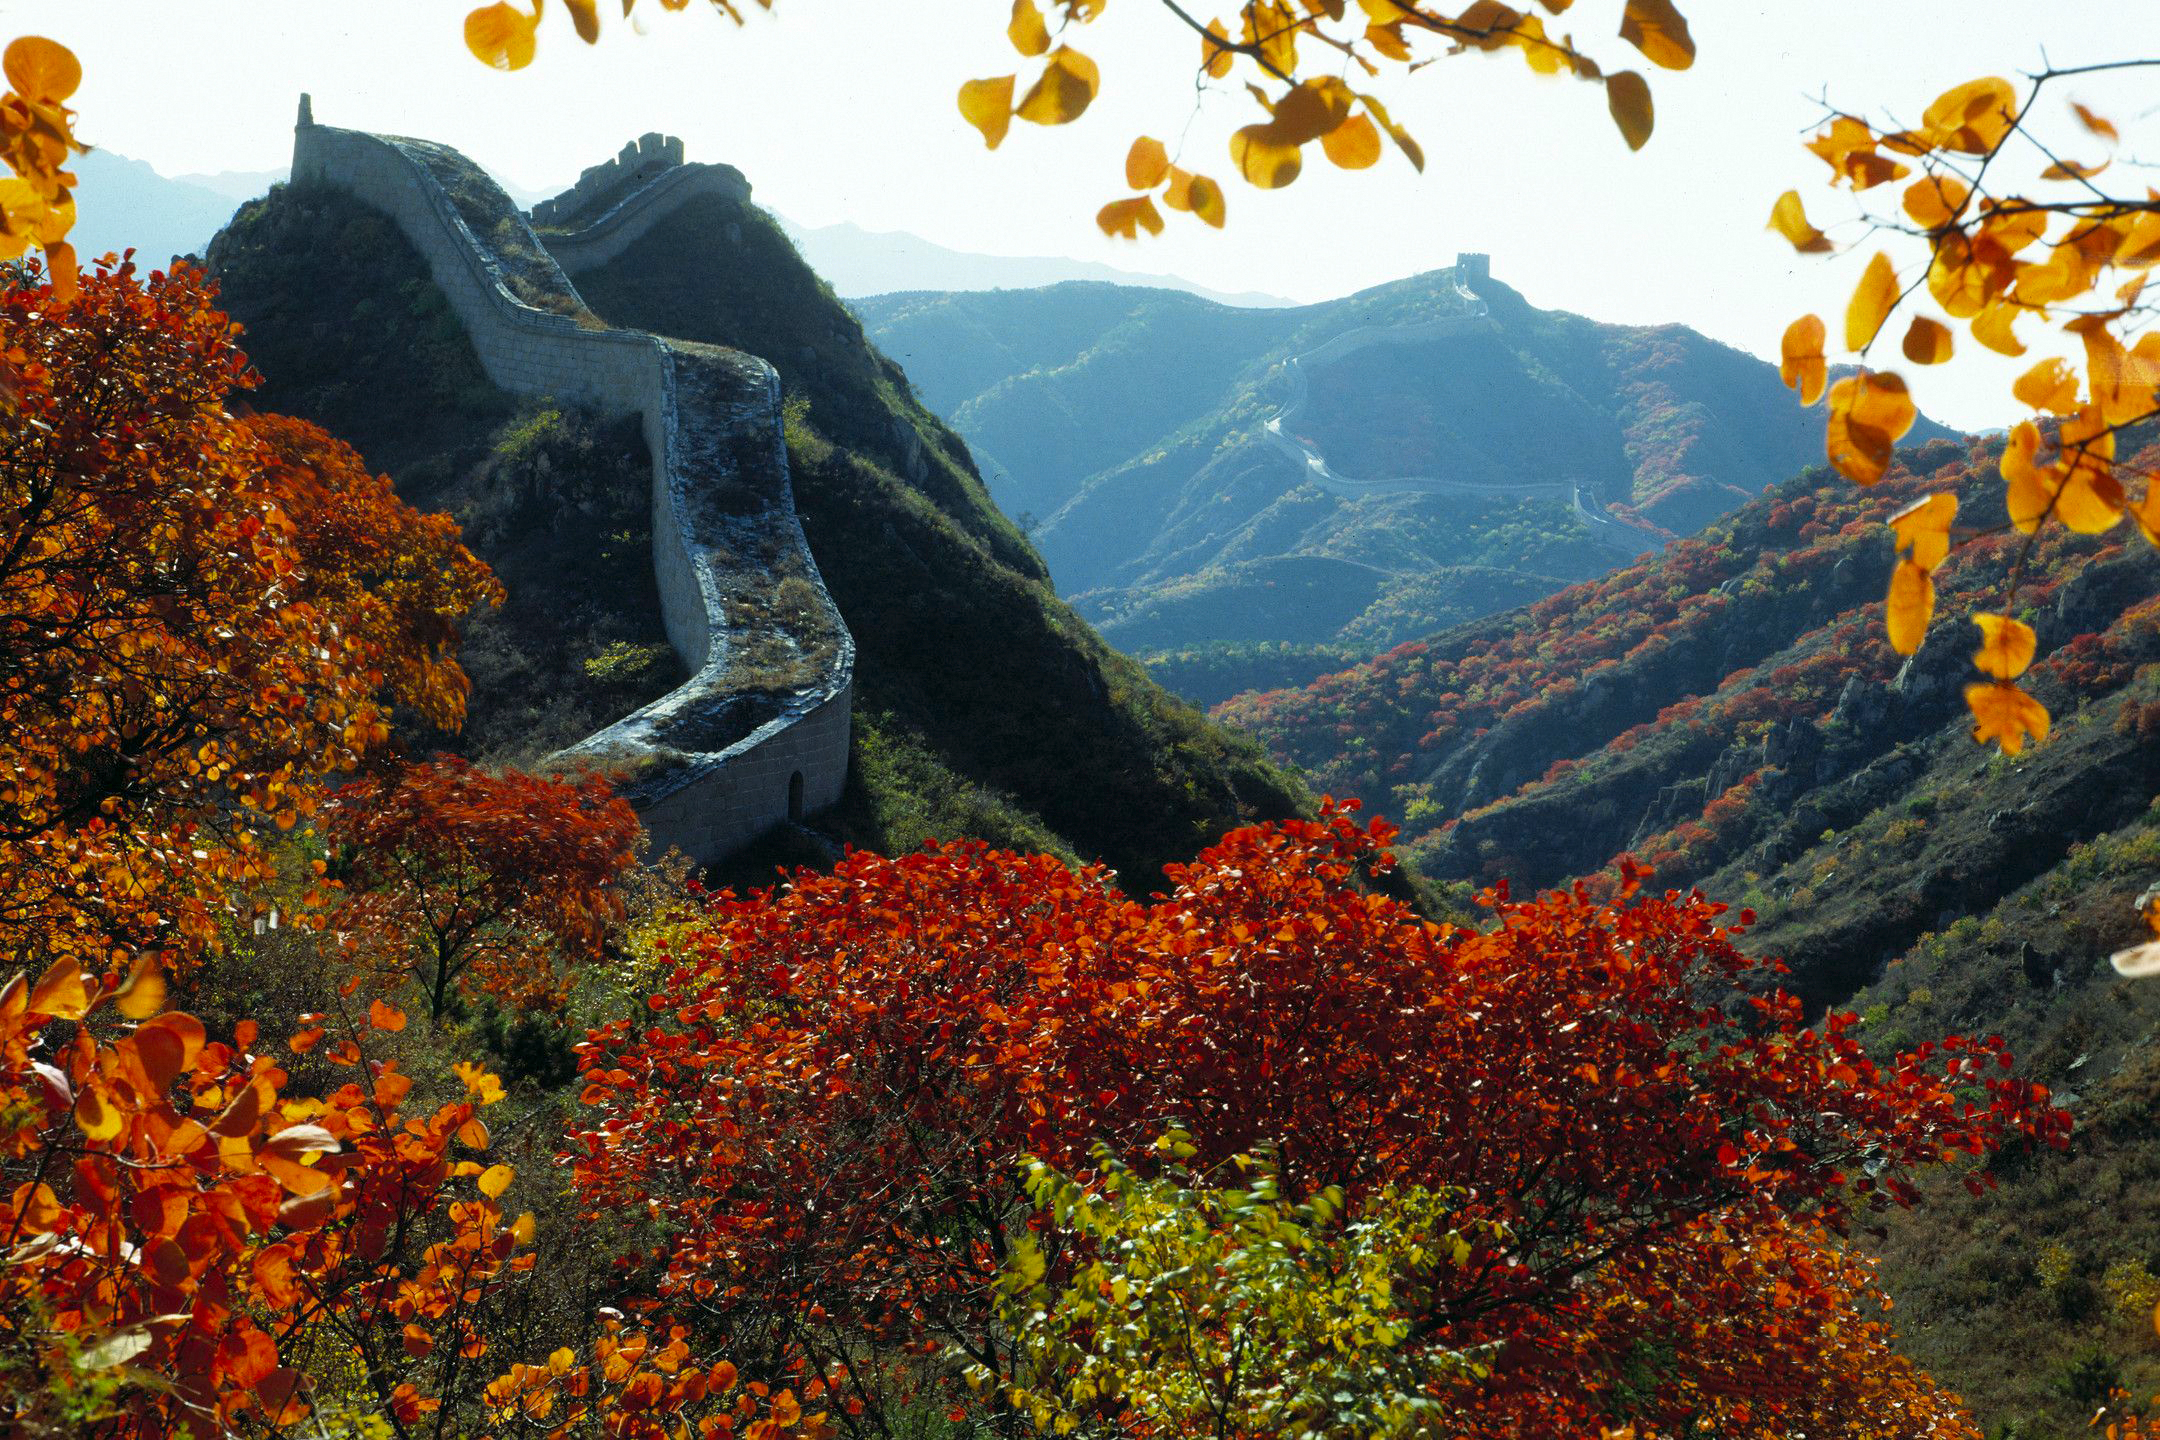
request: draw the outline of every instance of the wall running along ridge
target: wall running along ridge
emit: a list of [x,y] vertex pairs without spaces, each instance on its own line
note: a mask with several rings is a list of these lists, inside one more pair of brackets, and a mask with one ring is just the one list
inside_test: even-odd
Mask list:
[[[700,863],[716,860],[781,824],[838,802],[849,761],[854,642],[815,568],[795,510],[781,421],[779,376],[765,360],[736,351],[607,327],[594,316],[515,206],[486,173],[449,147],[316,125],[303,96],[291,170],[294,183],[330,185],[385,213],[421,253],[493,382],[508,392],[588,405],[610,416],[640,415],[652,461],[654,564],[668,638],[691,676],[681,687],[563,752],[556,760],[614,773],[660,850],[673,845]],[[814,588],[819,612],[776,639],[817,670],[815,680],[784,693],[758,689],[730,670],[729,606],[769,614],[755,602],[776,583],[775,568],[792,569]],[[729,166],[680,166],[663,171],[577,233],[551,238],[579,269],[609,259],[684,200],[719,188],[747,200],[749,185]]]

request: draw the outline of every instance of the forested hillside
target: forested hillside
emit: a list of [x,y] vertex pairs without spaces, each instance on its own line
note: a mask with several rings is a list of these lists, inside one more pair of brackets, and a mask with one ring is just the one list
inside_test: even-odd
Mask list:
[[[1410,853],[1431,878],[1473,888],[1505,879],[1519,891],[1586,878],[1600,888],[1623,853],[1752,917],[1742,945],[1791,967],[1790,983],[1814,1005],[1858,1008],[1880,1053],[1943,1030],[2002,1032],[2039,1080],[2071,1095],[2082,1126],[2070,1156],[2005,1170],[2002,1190],[1892,1224],[1884,1249],[1904,1331],[1928,1366],[1996,1418],[2066,1426],[2109,1374],[2147,1386],[2160,1377],[2143,1341],[2160,1251],[2160,1198],[2147,1152],[2156,992],[2117,979],[2104,957],[2143,932],[2132,900],[2160,876],[2160,599],[2160,557],[2136,534],[2025,536],[2003,529],[1999,441],[1925,444],[1870,491],[1814,468],[1655,557],[1516,611],[1448,630],[1300,688],[1244,695],[1216,713],[1263,736],[1321,790],[1361,796],[1406,823]],[[2040,653],[2027,683],[2057,719],[2048,741],[2012,758],[1973,745],[1962,692],[1979,635],[1962,617],[1977,595],[1999,594],[2015,572],[2013,611],[2036,629]],[[1938,572],[1944,615],[1909,661],[1885,642],[1882,594],[1893,556],[1886,517],[1930,489],[1954,489],[1978,539]],[[1996,1362],[2008,1335],[2024,1361],[2013,1374]]]
[[[965,834],[1097,860],[1146,876],[1240,818],[1292,813],[1306,803],[1298,783],[1150,682],[1137,665],[1109,649],[1050,592],[1040,560],[985,495],[964,445],[908,397],[905,383],[762,211],[698,201],[605,270],[582,278],[582,291],[607,320],[773,355],[787,386],[795,493],[818,565],[858,640],[856,747],[848,800],[825,821],[835,838],[896,851],[930,836]],[[471,720],[459,743],[481,757],[531,759],[577,739],[681,678],[659,627],[649,562],[650,507],[641,435],[564,406],[519,405],[490,386],[418,258],[382,218],[335,194],[288,185],[246,208],[211,250],[216,272],[266,382],[254,403],[335,426],[419,503],[450,508],[509,590],[503,610],[476,623],[466,656],[475,680]],[[702,263],[726,246],[727,265]]]
[[[1034,291],[880,296],[854,302],[872,336],[906,365],[925,402],[951,421],[983,458],[993,495],[1029,525],[1061,591],[1115,643],[1148,657],[1164,678],[1205,699],[1221,698],[1205,671],[1261,670],[1301,678],[1329,669],[1344,651],[1368,653],[1556,591],[1728,511],[1821,454],[1821,416],[1794,407],[1771,367],[1680,327],[1617,327],[1532,307],[1510,286],[1483,276],[1468,280],[1491,323],[1358,350],[1312,367],[1297,434],[1353,485],[1322,486],[1262,428],[1292,394],[1287,362],[1349,334],[1423,326],[1459,307],[1464,271],[1447,269],[1325,304],[1285,310],[1238,310],[1182,295],[1076,283]],[[1428,476],[1441,484],[1385,484],[1354,494],[1355,483]],[[1571,500],[1575,491],[1623,523],[1602,523]],[[1922,421],[1912,441],[1947,433]]]

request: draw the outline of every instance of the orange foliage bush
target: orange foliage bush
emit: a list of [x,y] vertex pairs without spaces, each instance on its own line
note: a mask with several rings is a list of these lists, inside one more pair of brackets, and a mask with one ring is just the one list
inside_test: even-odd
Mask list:
[[578,1188],[594,1210],[639,1206],[667,1225],[660,1290],[747,1329],[777,1314],[783,1348],[816,1367],[843,1362],[853,1399],[875,1415],[902,1403],[926,1372],[860,1362],[865,1353],[947,1352],[1002,1375],[1009,1358],[984,1306],[1008,1233],[1028,1214],[1011,1161],[1024,1151],[1078,1167],[1096,1137],[1134,1153],[1171,1121],[1193,1131],[1203,1165],[1273,1143],[1296,1184],[1341,1183],[1357,1197],[1391,1183],[1446,1188],[1462,1195],[1464,1234],[1497,1224],[1512,1240],[1421,1280],[1417,1342],[1491,1351],[1491,1377],[1461,1401],[1465,1434],[1567,1434],[1617,1405],[1623,1373],[1644,1423],[1673,1426],[1708,1403],[1751,1406],[1732,1434],[1768,1434],[1898,1372],[1877,1328],[1846,1331],[1866,1366],[1826,1366],[1821,1327],[1866,1309],[1865,1273],[1834,1244],[1854,1209],[1912,1202],[1911,1171],[2029,1137],[2059,1143],[2069,1124],[2040,1088],[2000,1076],[2000,1042],[1954,1038],[1878,1066],[1838,1015],[1808,1029],[1795,1000],[1771,991],[1726,1009],[1723,998],[1771,977],[1732,946],[1714,905],[1673,894],[1594,903],[1578,890],[1516,903],[1491,894],[1497,925],[1486,934],[1429,924],[1356,880],[1386,863],[1386,830],[1333,811],[1322,820],[1240,830],[1171,875],[1172,893],[1145,904],[1117,895],[1102,872],[958,844],[895,860],[854,853],[831,876],[801,875],[774,894],[724,895],[675,949],[676,968],[646,1017],[602,1026],[583,1049],[591,1118],[573,1138]]

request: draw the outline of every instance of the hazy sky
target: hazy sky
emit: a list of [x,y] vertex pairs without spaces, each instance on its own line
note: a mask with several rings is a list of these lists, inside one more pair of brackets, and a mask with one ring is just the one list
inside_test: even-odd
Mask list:
[[[576,42],[560,5],[550,6],[538,63],[516,75],[486,71],[459,39],[466,0],[228,0],[182,5],[130,0],[0,0],[0,34],[45,33],[74,47],[88,71],[78,102],[84,137],[171,174],[282,166],[298,92],[310,90],[321,122],[450,142],[519,187],[556,187],[646,129],[682,135],[691,157],[740,166],[762,201],[799,222],[909,231],[957,248],[1012,254],[1064,254],[1182,275],[1213,288],[1318,300],[1449,263],[1458,250],[1489,251],[1494,273],[1538,304],[1620,322],[1681,322],[1759,354],[1773,354],[1785,322],[1810,309],[1836,319],[1867,250],[1829,261],[1795,256],[1762,226],[1775,196],[1796,186],[1819,224],[1855,213],[1799,144],[1820,117],[1816,96],[1913,120],[1939,90],[1977,75],[2062,66],[2160,53],[2160,0],[1698,0],[1686,4],[1700,56],[1688,73],[1652,72],[1659,124],[1647,150],[1631,156],[1608,121],[1596,87],[1535,77],[1513,55],[1451,57],[1380,89],[1429,154],[1423,177],[1393,153],[1363,174],[1333,173],[1316,152],[1297,185],[1272,194],[1229,183],[1229,229],[1217,234],[1174,214],[1165,236],[1135,245],[1101,239],[1090,217],[1122,190],[1122,154],[1135,133],[1161,136],[1190,168],[1227,176],[1226,134],[1253,114],[1241,91],[1195,95],[1190,34],[1153,0],[1119,0],[1073,40],[1103,65],[1103,93],[1081,123],[1055,131],[1017,123],[1002,149],[988,153],[953,105],[961,81],[1019,68],[1003,36],[1006,0],[786,0],[740,29],[700,6],[675,14],[643,0],[637,25],[612,20],[598,48]],[[2016,418],[2006,380],[2025,364],[1984,357],[1961,331],[1959,360],[1910,375],[1921,406],[1947,422],[1980,427]],[[2066,82],[2041,112],[2053,122],[2079,97],[2124,127],[2124,156],[2160,164],[2160,79],[2138,72]],[[1587,38],[1617,26],[1619,0],[1580,0],[1556,27]],[[2073,150],[2100,152],[2064,127]]]

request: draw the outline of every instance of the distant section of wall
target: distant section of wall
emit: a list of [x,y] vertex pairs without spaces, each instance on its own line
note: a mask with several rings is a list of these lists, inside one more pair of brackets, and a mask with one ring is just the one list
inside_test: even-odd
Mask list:
[[573,275],[603,265],[619,256],[658,223],[692,198],[715,195],[748,204],[752,187],[739,170],[727,165],[695,164],[668,170],[620,197],[579,230],[541,235],[542,242],[563,270]]
[[570,190],[534,206],[530,216],[535,227],[552,228],[586,223],[620,195],[651,180],[654,176],[684,163],[684,145],[679,138],[648,133],[625,145],[615,158],[583,171]]
[[[766,361],[723,348],[665,340],[600,324],[498,185],[448,146],[316,126],[304,97],[291,170],[295,183],[333,185],[388,215],[423,256],[491,380],[509,392],[584,403],[610,415],[640,415],[652,460],[654,562],[667,634],[691,676],[683,686],[573,747],[560,758],[614,770],[659,847],[676,846],[701,863],[716,860],[790,818],[837,802],[848,766],[854,651],[852,639],[818,576],[795,511],[780,420],[778,375]],[[776,580],[733,557],[767,552],[756,540],[777,541],[815,588],[822,613],[814,619],[818,679],[788,694],[745,693],[729,671],[728,602]],[[560,239],[574,255],[620,248],[691,195],[745,183],[728,167],[681,168],[679,142],[658,194],[622,196],[588,230]]]

